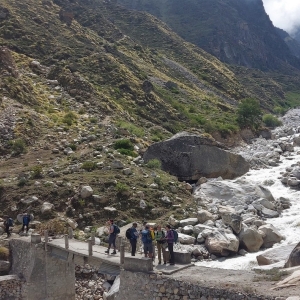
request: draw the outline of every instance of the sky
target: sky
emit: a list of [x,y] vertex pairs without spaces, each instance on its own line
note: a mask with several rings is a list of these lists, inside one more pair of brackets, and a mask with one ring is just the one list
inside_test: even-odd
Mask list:
[[296,28],[300,26],[300,0],[263,0],[264,6],[267,13],[275,26],[285,30],[292,35]]

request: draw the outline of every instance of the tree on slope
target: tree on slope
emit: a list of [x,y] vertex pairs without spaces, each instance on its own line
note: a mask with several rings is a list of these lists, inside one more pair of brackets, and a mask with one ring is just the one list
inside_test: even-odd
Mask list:
[[261,124],[262,118],[262,111],[260,107],[259,102],[255,99],[251,98],[247,98],[242,100],[237,109],[237,121],[240,127],[243,128],[249,128],[253,130],[257,130]]

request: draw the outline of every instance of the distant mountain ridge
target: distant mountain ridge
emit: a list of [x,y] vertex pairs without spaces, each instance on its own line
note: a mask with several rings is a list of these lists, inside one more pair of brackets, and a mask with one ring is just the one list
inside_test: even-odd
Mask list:
[[182,0],[118,0],[118,3],[132,9],[146,11],[161,19],[183,38],[188,41],[202,48],[224,62],[235,65],[239,65],[264,70],[285,69],[287,63],[299,69],[300,63],[290,50],[288,46],[280,36],[265,11],[262,0],[187,0],[183,2]]

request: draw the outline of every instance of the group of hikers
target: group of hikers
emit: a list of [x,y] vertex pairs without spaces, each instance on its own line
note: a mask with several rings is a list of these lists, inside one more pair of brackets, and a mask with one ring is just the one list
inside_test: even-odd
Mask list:
[[[136,222],[134,222],[131,228],[128,228],[126,232],[126,238],[130,241],[131,247],[131,256],[135,256],[137,247],[137,242],[140,237],[143,244],[144,256],[150,258],[154,260],[153,254],[155,245],[157,247],[158,257],[158,264],[162,264],[162,257],[163,259],[163,263],[166,264],[174,265],[175,263],[173,245],[177,242],[178,236],[177,232],[172,229],[170,225],[166,225],[165,229],[164,231],[160,225],[152,229],[145,221],[143,224],[143,228],[138,231]],[[108,226],[109,234],[108,247],[107,251],[105,251],[108,255],[112,246],[114,250],[111,254],[116,254],[116,245],[115,243],[117,235],[120,231],[117,225],[115,225],[113,220],[108,220]]]
[[[15,226],[14,225],[14,222],[12,218],[6,215],[3,223],[5,231],[6,235],[7,233],[7,237],[8,239],[11,235],[11,227]],[[24,232],[24,231],[26,227],[26,233],[28,233],[29,229],[29,224],[31,220],[31,215],[26,212],[26,213],[21,214],[22,223],[22,227],[20,233]]]

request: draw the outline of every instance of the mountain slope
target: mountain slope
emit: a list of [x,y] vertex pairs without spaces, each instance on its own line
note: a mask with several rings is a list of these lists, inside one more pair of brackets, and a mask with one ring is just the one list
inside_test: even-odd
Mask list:
[[287,67],[287,63],[295,67],[300,68],[299,61],[292,54],[287,46],[277,33],[275,28],[269,18],[264,9],[262,0],[227,0],[223,1],[217,0],[188,0],[183,2],[179,0],[118,0],[119,3],[131,9],[135,9],[149,12],[162,20],[167,24],[184,39],[197,45],[226,63],[261,69],[262,70],[271,70],[278,69],[283,70]]

